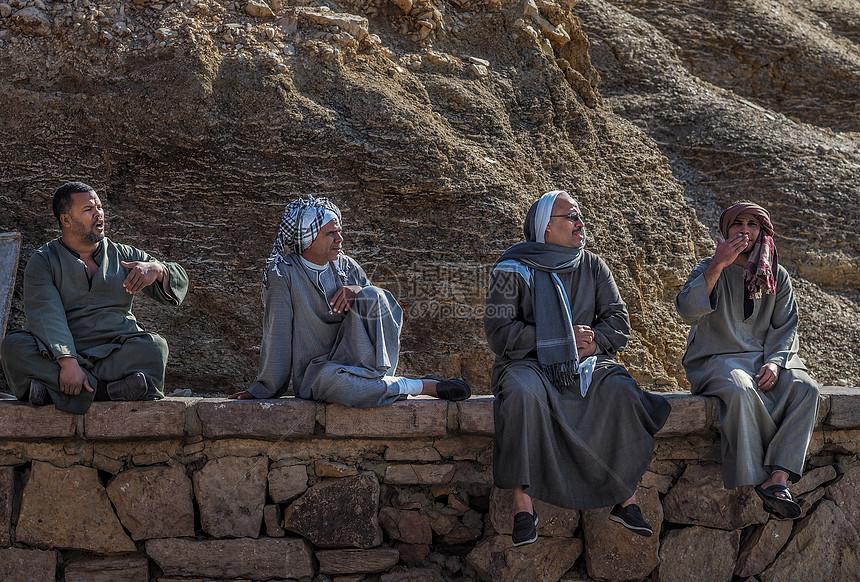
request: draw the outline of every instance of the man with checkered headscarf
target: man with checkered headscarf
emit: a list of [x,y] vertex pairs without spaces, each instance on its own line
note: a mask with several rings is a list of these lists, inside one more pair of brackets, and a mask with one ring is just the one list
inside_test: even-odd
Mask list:
[[287,207],[264,271],[262,295],[264,307],[263,335],[258,376],[248,389],[229,396],[234,399],[271,398],[285,394],[292,380],[293,393],[298,397],[358,407],[371,407],[389,404],[408,395],[426,394],[449,400],[462,400],[472,395],[468,384],[458,379],[444,380],[431,376],[412,379],[394,375],[399,357],[399,339],[402,326],[402,309],[388,291],[373,286],[362,268],[342,251],[342,222],[340,210],[328,198],[310,198],[293,201]]
[[721,429],[723,480],[727,488],[753,485],[768,512],[780,518],[797,518],[802,512],[803,499],[794,499],[786,484],[790,478],[794,483],[800,478],[817,414],[819,388],[798,356],[798,311],[788,272],[778,263],[773,227],[767,210],[752,202],[737,202],[723,212],[718,225],[722,236],[713,256],[703,260],[694,268],[676,299],[676,307],[683,320],[691,326],[683,362],[693,393],[715,396],[721,400]]

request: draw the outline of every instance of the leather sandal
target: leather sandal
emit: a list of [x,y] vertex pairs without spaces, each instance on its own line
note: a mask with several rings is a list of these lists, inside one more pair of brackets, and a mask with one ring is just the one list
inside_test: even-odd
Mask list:
[[[783,485],[775,484],[763,489],[760,485],[755,487],[755,491],[761,499],[765,510],[769,513],[777,517],[787,519],[796,519],[802,512],[802,506],[806,501],[802,499],[796,500],[788,488]],[[776,493],[783,493],[786,497],[781,497]]]

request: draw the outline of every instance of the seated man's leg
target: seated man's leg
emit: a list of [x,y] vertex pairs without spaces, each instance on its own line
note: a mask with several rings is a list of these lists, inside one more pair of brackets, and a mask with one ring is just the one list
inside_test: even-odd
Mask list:
[[671,406],[664,396],[642,390],[625,367],[610,359],[603,357],[598,360],[579,418],[575,421],[577,426],[590,428],[584,431],[588,440],[588,450],[596,454],[598,460],[606,475],[604,483],[593,482],[594,486],[600,488],[608,504],[616,504],[628,501],[635,495],[639,482],[652,460],[654,452],[655,436],[665,423],[671,410]]
[[311,361],[304,375],[299,395],[304,398],[356,407],[372,407],[386,405],[398,400],[401,395],[392,377],[395,372],[399,356],[399,337],[402,324],[402,310],[390,293],[376,287],[366,287],[356,295],[355,300],[341,326],[331,352],[326,356],[320,356]]
[[762,399],[778,427],[777,431],[767,446],[764,462],[765,470],[772,471],[778,467],[788,471],[790,481],[796,482],[802,474],[806,454],[817,416],[820,391],[816,382],[803,370],[783,369],[780,374],[776,385],[770,390],[762,393]]
[[99,379],[99,398],[107,397],[106,385],[123,379],[137,372],[143,373],[146,384],[146,392],[139,400],[153,400],[163,398],[163,392],[165,371],[168,355],[168,346],[166,340],[158,334],[152,333],[141,333],[125,340],[121,348],[113,351],[106,357],[95,362],[93,372]]
[[547,392],[555,389],[537,367],[537,363],[515,362],[504,368],[496,385],[494,407],[495,438],[493,467],[495,486],[505,489],[525,487],[525,493],[530,494],[529,487],[541,471],[544,464],[552,464],[552,458],[546,456],[545,447],[554,448],[553,425]]
[[[28,400],[31,380],[35,380],[42,383],[48,390],[51,399],[59,410],[82,415],[88,409],[95,394],[82,389],[80,394],[73,396],[60,393],[58,382],[60,366],[42,353],[35,338],[30,332],[22,330],[9,333],[4,339],[0,348],[0,359],[7,381],[15,396],[21,400]],[[86,361],[82,365],[91,387],[95,387],[96,379],[86,367]]]
[[764,467],[765,451],[778,429],[762,399],[762,394],[757,388],[756,381],[752,374],[740,369],[735,369],[723,374],[715,374],[708,382],[700,394],[719,397],[721,404],[720,408],[722,467],[725,486],[730,489],[746,485],[759,485],[769,477],[769,473]]

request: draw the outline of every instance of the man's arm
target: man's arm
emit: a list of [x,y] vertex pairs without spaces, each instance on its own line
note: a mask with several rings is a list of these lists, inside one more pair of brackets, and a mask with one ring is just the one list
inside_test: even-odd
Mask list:
[[74,339],[71,333],[59,289],[55,285],[49,259],[38,251],[28,262],[24,274],[23,304],[29,330],[41,343],[53,359],[64,356],[77,356]]
[[697,265],[690,274],[682,290],[677,296],[675,302],[676,310],[684,322],[690,325],[696,324],[701,317],[713,312],[716,308],[718,294],[717,285],[724,269],[735,262],[746,244],[746,239],[741,235],[737,235],[725,240],[720,240],[713,256],[704,260]]
[[347,284],[339,288],[333,296],[330,302],[333,311],[337,313],[345,313],[350,309],[355,299],[356,294],[371,284],[369,279],[364,271],[358,263],[346,256],[342,256],[339,260],[345,262],[350,268],[348,280]]
[[776,294],[773,313],[764,343],[764,361],[784,368],[791,357],[797,353],[799,343],[797,331],[799,320],[798,310],[790,278],[784,269],[778,267]]
[[712,293],[723,270],[737,260],[741,252],[747,245],[749,239],[744,235],[739,233],[725,240],[719,240],[715,252],[710,263],[704,272],[704,278],[707,286],[708,294]]
[[83,390],[94,391],[77,360],[74,339],[69,328],[60,292],[54,283],[51,266],[47,258],[38,252],[30,260],[25,268],[24,283],[24,307],[29,330],[47,350],[49,354],[59,365],[58,387],[64,394],[77,395]]
[[594,346],[580,351],[580,356],[602,353],[613,355],[628,343],[630,332],[630,323],[626,305],[621,297],[611,272],[605,262],[596,256],[595,286],[595,315],[591,328],[594,334]]
[[133,294],[141,292],[160,303],[176,306],[180,305],[187,294],[189,282],[187,274],[183,267],[177,263],[159,261],[146,252],[128,245],[117,245],[122,259],[121,265],[130,270],[123,284],[127,292]]
[[487,293],[484,321],[485,332],[490,349],[497,355],[513,359],[522,359],[536,349],[536,329],[534,324],[528,324],[521,319],[520,306],[525,294],[530,293],[528,284],[521,273],[501,270],[497,268],[493,271]]
[[247,390],[233,395],[236,399],[276,397],[285,392],[290,381],[292,368],[292,344],[294,317],[292,306],[289,272],[284,265],[273,264],[269,267],[268,286],[263,288],[262,299],[264,307],[263,328],[259,366],[257,378]]

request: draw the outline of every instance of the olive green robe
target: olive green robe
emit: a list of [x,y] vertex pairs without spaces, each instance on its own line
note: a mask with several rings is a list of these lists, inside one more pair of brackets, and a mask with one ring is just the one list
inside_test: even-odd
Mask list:
[[[85,390],[74,397],[61,393],[58,387],[59,365],[56,361],[60,356],[75,356],[86,374],[91,387],[117,380],[140,370],[146,376],[148,387],[144,400],[161,398],[168,351],[166,342],[158,335],[140,328],[132,312],[133,297],[122,285],[131,269],[121,266],[121,262],[157,260],[144,251],[104,239],[93,257],[99,268],[89,280],[84,261],[58,238],[46,244],[36,251],[25,268],[23,298],[28,330],[10,333],[3,341],[0,359],[9,385],[19,399],[27,399],[31,379],[36,379],[46,385],[58,409],[79,414],[86,412],[96,394]],[[188,276],[178,263],[163,263],[169,271],[169,293],[156,281],[141,292],[162,304],[179,306],[188,290]]]

